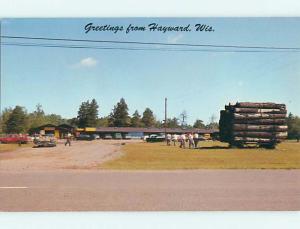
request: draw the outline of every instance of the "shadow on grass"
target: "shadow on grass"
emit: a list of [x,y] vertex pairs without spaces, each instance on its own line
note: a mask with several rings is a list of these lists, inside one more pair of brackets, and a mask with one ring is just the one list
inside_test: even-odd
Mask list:
[[199,150],[204,149],[230,149],[230,147],[228,146],[207,146],[203,147],[198,147],[194,149],[201,149]]

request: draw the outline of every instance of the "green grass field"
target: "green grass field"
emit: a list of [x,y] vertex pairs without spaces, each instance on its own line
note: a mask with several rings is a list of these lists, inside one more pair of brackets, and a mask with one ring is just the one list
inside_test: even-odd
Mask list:
[[189,169],[300,169],[300,143],[288,141],[278,145],[276,149],[251,148],[243,149],[230,149],[227,144],[219,142],[200,142],[201,149],[182,149],[177,146],[166,146],[165,143],[140,143],[126,144],[123,148],[124,155],[116,160],[110,161],[102,165],[98,168],[111,169],[138,170],[156,170]]

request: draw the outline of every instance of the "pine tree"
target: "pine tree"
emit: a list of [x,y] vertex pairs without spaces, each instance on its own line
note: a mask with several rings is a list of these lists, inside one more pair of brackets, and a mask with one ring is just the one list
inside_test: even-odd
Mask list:
[[2,111],[0,119],[0,133],[7,133],[7,129],[6,125],[7,121],[9,118],[10,114],[11,114],[13,109],[9,107],[10,108],[6,108]]
[[113,111],[110,115],[109,123],[110,126],[119,127],[126,127],[130,126],[130,118],[128,112],[128,107],[123,97],[122,99],[121,97],[120,102],[118,102],[116,106],[115,104]]
[[205,128],[205,125],[202,120],[198,119],[197,119],[194,124],[193,127],[196,128],[200,128],[198,129]]
[[146,108],[144,112],[143,113],[142,122],[145,127],[152,127],[156,125],[156,121],[152,110],[150,108]]
[[88,106],[87,121],[87,126],[92,127],[96,126],[98,117],[98,109],[99,107],[95,99],[94,98]]
[[142,126],[141,115],[138,113],[137,109],[133,114],[131,120],[131,126],[134,127],[142,127],[143,125]]
[[87,127],[95,127],[97,123],[98,115],[98,109],[99,107],[95,99],[93,99],[90,104],[89,100],[85,101],[87,102],[82,102],[82,103],[79,109],[77,118],[78,122],[78,127],[82,128]]
[[12,111],[12,113],[10,114],[8,119],[5,124],[6,124],[6,132],[9,133],[24,133],[26,132],[28,128],[27,124],[27,116],[26,112],[23,107],[19,106],[16,106]]
[[83,128],[87,126],[87,116],[89,101],[85,102],[82,102],[78,111],[78,117],[77,115],[78,123],[78,127]]

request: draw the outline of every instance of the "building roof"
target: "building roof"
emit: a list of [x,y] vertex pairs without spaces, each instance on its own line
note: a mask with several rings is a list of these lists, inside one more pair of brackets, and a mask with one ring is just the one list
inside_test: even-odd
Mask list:
[[[165,129],[163,128],[156,128],[152,127],[148,128],[130,127],[101,127],[96,129],[97,132],[111,132],[130,133],[134,132],[153,133],[164,133],[165,131]],[[209,134],[218,132],[220,130],[214,129],[202,129],[194,128],[190,129],[174,128],[166,128],[166,131],[168,133],[184,133],[195,132],[205,134],[205,133],[209,133]]]

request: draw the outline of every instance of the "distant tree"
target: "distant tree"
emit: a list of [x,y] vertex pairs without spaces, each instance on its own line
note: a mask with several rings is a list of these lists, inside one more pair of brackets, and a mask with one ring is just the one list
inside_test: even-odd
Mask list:
[[187,116],[188,118],[187,113],[185,110],[183,110],[180,115],[179,118],[180,116],[181,126],[182,127],[186,127],[187,125]]
[[153,127],[159,128],[163,128],[164,126],[164,122],[160,121],[161,120],[156,120],[155,116],[154,115],[155,121],[155,123]]
[[141,116],[138,112],[137,109],[133,114],[131,120],[131,126],[134,127],[142,127],[143,125],[141,118]]
[[291,113],[290,112],[287,118],[288,132],[288,138],[291,139],[299,139],[300,137],[300,117],[296,116]]
[[73,117],[75,118],[68,119],[67,118],[66,123],[72,126],[76,126],[74,127],[78,126],[78,121],[77,117]]
[[65,122],[60,115],[54,114],[48,114],[50,115],[46,115],[45,118],[45,123],[48,124],[59,125],[65,123]]
[[8,119],[5,124],[6,124],[6,132],[9,133],[24,133],[28,130],[27,115],[27,114],[24,108],[20,106],[16,106],[12,111],[9,116]]
[[88,111],[89,101],[85,101],[87,102],[82,102],[82,103],[79,108],[78,113],[77,119],[78,121],[78,126],[81,128],[83,128],[87,126],[87,122],[88,118],[87,115]]
[[123,97],[122,99],[121,97],[120,102],[119,102],[115,105],[113,110],[110,115],[109,124],[110,126],[121,127],[126,127],[130,126],[130,118],[128,112],[128,107]]
[[153,127],[157,124],[153,112],[150,108],[146,108],[144,112],[143,113],[142,122],[145,127]]
[[41,103],[36,105],[36,110],[28,115],[28,124],[30,128],[35,128],[45,124],[47,124],[47,120],[46,120],[44,111],[43,111]]
[[209,119],[210,121],[210,123],[215,123],[216,122],[216,118],[218,118],[213,114],[212,114]]
[[205,128],[205,125],[202,120],[198,119],[197,119],[194,124],[193,127],[196,128],[200,128],[198,129]]
[[87,126],[93,127],[96,126],[98,117],[98,111],[99,107],[95,99],[92,99],[91,103],[88,105],[87,122]]
[[97,120],[96,128],[97,127],[108,127],[109,125],[109,117],[108,116],[106,117],[102,117]]
[[99,107],[95,99],[93,99],[90,103],[88,99],[86,102],[82,102],[78,111],[78,114],[77,118],[78,122],[78,126],[82,128],[87,127],[91,127],[96,126],[98,117],[98,109]]
[[219,128],[219,124],[216,122],[212,122],[206,125],[207,130],[208,129],[218,129]]
[[167,119],[167,127],[170,128],[176,128],[180,127],[178,118],[174,117],[172,118]]
[[10,114],[11,114],[13,109],[9,107],[10,108],[5,108],[2,112],[0,116],[0,133],[7,133],[6,123],[9,118]]
[[218,129],[219,127],[218,121],[217,123],[216,121],[217,117],[213,114],[212,114],[209,119],[210,120],[209,124],[206,125],[206,128],[209,129]]

